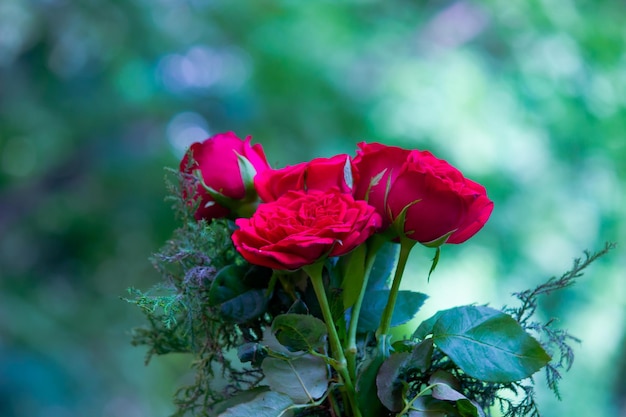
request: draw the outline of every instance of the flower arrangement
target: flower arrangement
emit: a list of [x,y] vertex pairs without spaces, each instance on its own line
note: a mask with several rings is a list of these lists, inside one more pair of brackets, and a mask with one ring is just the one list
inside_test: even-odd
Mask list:
[[196,380],[176,393],[177,416],[189,415],[231,417],[247,416],[400,417],[487,416],[495,406],[504,417],[540,415],[534,397],[532,375],[544,368],[549,386],[559,396],[558,381],[574,360],[570,343],[577,340],[565,331],[533,319],[539,296],[572,284],[585,268],[614,245],[575,261],[570,271],[529,290],[514,294],[520,306],[499,309],[475,305],[450,308],[422,321],[409,337],[397,337],[392,329],[413,319],[428,296],[399,288],[410,252],[418,243],[435,251],[429,275],[435,270],[443,244],[461,244],[473,236],[487,223],[494,206],[483,186],[465,177],[457,168],[425,151],[403,149],[376,143],[360,143],[355,156],[336,155],[278,169],[271,168],[261,146],[228,132],[191,145],[168,187],[182,225],[152,261],[165,281],[147,293],[134,289],[128,301],[138,305],[147,315],[149,326],[133,330],[133,344],[149,346],[148,357],[180,351],[193,355]]

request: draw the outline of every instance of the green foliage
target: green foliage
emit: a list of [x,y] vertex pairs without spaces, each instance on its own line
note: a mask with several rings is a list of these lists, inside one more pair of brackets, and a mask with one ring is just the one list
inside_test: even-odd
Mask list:
[[504,307],[503,311],[514,317],[524,329],[537,333],[543,345],[552,356],[552,360],[546,366],[546,378],[548,386],[560,400],[560,394],[558,385],[563,370],[568,371],[572,366],[574,359],[574,354],[571,342],[579,342],[579,339],[569,334],[566,330],[554,328],[555,321],[551,319],[544,323],[531,320],[539,307],[539,296],[549,294],[555,291],[569,287],[575,283],[576,279],[582,276],[584,271],[589,265],[615,248],[617,244],[606,242],[604,248],[594,253],[584,251],[584,258],[576,258],[570,270],[558,277],[552,277],[545,282],[532,289],[512,294],[522,303],[519,307]]
[[441,312],[433,325],[432,332],[433,343],[443,352],[461,369],[469,376],[485,381],[503,383],[521,380],[530,376],[548,363],[550,358],[538,342],[529,335],[512,317],[497,310],[486,307],[465,306],[467,307],[457,307]]
[[280,344],[284,346],[291,351],[303,351],[310,352],[315,351],[325,344],[327,332],[326,325],[321,320],[309,315],[297,314],[284,314],[276,317],[272,323],[271,329]]
[[289,417],[288,412],[293,403],[288,396],[277,392],[261,390],[262,391],[254,391],[255,395],[250,399],[249,393],[242,393],[245,397],[245,403],[241,398],[237,398],[237,404],[221,413],[216,417]]
[[[384,310],[387,300],[389,296],[390,290],[373,290],[369,289],[365,294],[357,328],[359,332],[374,331],[379,326],[380,318]],[[427,298],[426,294],[405,290],[398,291],[397,303],[392,316],[391,325],[396,326],[403,324],[413,319]]]
[[364,352],[365,356],[361,365],[356,382],[357,398],[363,409],[363,413],[364,417],[378,417],[385,414],[386,410],[378,394],[378,387],[376,381],[379,370],[384,361],[383,354],[377,349],[368,349]]
[[409,355],[410,354],[406,352],[394,354],[387,358],[380,367],[376,376],[377,395],[381,402],[388,410],[396,412],[401,411],[403,407],[403,386],[400,379],[402,371],[402,367]]
[[[561,369],[569,369],[573,360],[573,351],[569,342],[578,340],[562,329],[554,329],[552,319],[546,323],[533,322],[540,296],[569,287],[590,264],[613,248],[614,244],[606,244],[605,248],[593,254],[585,251],[585,259],[575,259],[572,269],[559,278],[553,277],[535,288],[514,294],[520,301],[520,307],[505,307],[502,311],[480,306],[458,307],[439,312],[422,322],[413,334],[413,341],[400,341],[393,344],[394,351],[384,362],[374,356],[360,374],[365,383],[375,375],[378,397],[385,407],[402,415],[417,417],[448,416],[484,416],[485,411],[497,406],[504,417],[539,417],[539,411],[535,398],[533,373],[545,366],[548,386],[559,396],[557,384]],[[537,335],[538,341],[529,334]]]
[[[180,187],[171,188],[181,196],[175,203],[180,216],[188,220],[153,258],[154,266],[164,275],[165,283],[146,293],[130,289],[134,298],[126,300],[140,307],[148,319],[149,327],[133,330],[133,344],[149,346],[148,357],[175,352],[194,354],[195,382],[177,391],[175,416],[215,414],[219,416],[246,415],[259,408],[261,415],[326,415],[329,407],[338,412],[346,407],[342,384],[333,383],[339,376],[340,362],[328,353],[326,324],[310,313],[320,308],[310,296],[311,287],[298,274],[272,275],[268,270],[247,264],[233,251],[231,239],[232,225],[229,221],[197,222],[190,218],[190,205]],[[373,417],[389,411],[408,416],[482,417],[491,406],[499,405],[505,417],[538,416],[531,375],[546,366],[548,383],[558,396],[559,369],[571,366],[573,352],[568,342],[575,339],[564,331],[533,321],[539,296],[570,286],[586,267],[613,247],[607,244],[604,250],[575,262],[572,270],[533,289],[515,294],[522,306],[499,311],[485,306],[467,306],[441,311],[421,323],[410,340],[396,342],[390,350],[370,337],[377,326],[390,292],[386,289],[397,253],[397,245],[389,245],[382,250],[384,262],[375,263],[372,278],[365,289],[359,324],[358,366],[355,370],[356,396],[365,417]],[[332,286],[345,284],[344,274],[363,273],[350,263],[364,263],[364,254],[354,253],[342,270],[333,259],[327,262],[329,287],[324,290],[333,296],[336,315],[343,324],[341,307],[346,305]],[[427,297],[423,294],[409,291],[399,291],[392,325],[401,324],[413,318]],[[236,349],[240,363],[236,364],[228,357]],[[521,401],[510,400],[506,392],[521,396]],[[546,351],[558,351],[559,357],[551,359]],[[541,344],[528,333],[541,335]],[[182,175],[179,182],[184,186],[186,180]],[[338,372],[329,373],[329,365]],[[216,386],[218,379],[226,386]],[[269,390],[259,385],[262,380]]]
[[265,376],[265,381],[273,391],[288,395],[295,404],[306,404],[311,403],[323,396],[326,392],[329,384],[327,367],[324,359],[320,357],[309,354],[303,354],[286,358],[279,358],[269,357],[262,361],[262,369]]
[[[258,339],[261,316],[265,310],[266,301],[262,310],[250,315],[248,307],[258,305],[250,302],[250,292],[260,292],[249,287],[244,278],[250,274],[257,277],[260,272],[244,263],[233,248],[230,238],[233,226],[228,220],[217,220],[208,224],[204,221],[197,222],[192,218],[193,206],[184,196],[191,195],[185,189],[188,179],[180,174],[178,186],[169,182],[170,191],[178,194],[171,196],[175,210],[180,218],[186,221],[160,251],[153,256],[152,261],[155,267],[163,276],[165,282],[146,294],[136,290],[130,292],[136,297],[128,301],[139,306],[148,318],[149,327],[134,329],[132,344],[149,346],[147,362],[152,355],[179,352],[193,353],[196,376],[192,384],[178,390],[175,402],[178,408],[174,416],[193,415],[208,409],[209,405],[244,389],[255,385],[262,376],[256,369],[236,367],[228,357],[227,352],[238,347],[248,339]],[[225,388],[219,388],[215,385],[221,377],[230,382]],[[233,320],[223,320],[225,315],[229,316]],[[247,326],[236,326],[244,322],[248,322]],[[150,294],[158,291],[159,295]]]
[[[231,240],[233,225],[229,220],[197,221],[193,218],[194,202],[188,199],[193,183],[186,175],[178,175],[178,183],[170,183],[174,208],[184,224],[151,260],[165,281],[149,291],[129,290],[132,297],[126,300],[140,308],[148,320],[148,326],[133,330],[133,344],[148,346],[147,361],[154,355],[189,352],[194,358],[195,381],[176,392],[176,416],[199,415],[246,415],[260,409],[260,415],[277,416],[290,415],[303,416],[348,412],[345,365],[335,353],[345,341],[345,315],[350,315],[356,295],[351,287],[364,284],[345,275],[363,274],[366,254],[357,251],[345,260],[328,259],[325,270],[319,263],[320,280],[328,285],[322,290],[330,295],[340,340],[329,350],[328,338],[332,336],[326,324],[317,317],[321,305],[313,298],[309,280],[300,273],[279,274],[246,263],[234,250]],[[483,306],[458,307],[439,312],[419,325],[411,340],[399,341],[389,348],[386,338],[372,337],[390,295],[389,278],[398,259],[398,244],[388,244],[380,250],[367,285],[359,318],[356,359],[358,365],[354,370],[355,394],[365,417],[379,416],[389,411],[408,416],[482,417],[489,408],[499,405],[505,417],[537,416],[532,376],[541,367],[546,367],[548,384],[557,395],[560,370],[571,366],[574,354],[568,342],[577,340],[566,332],[552,327],[552,321],[543,324],[533,320],[540,296],[570,286],[586,267],[613,247],[609,244],[601,251],[576,260],[572,270],[533,289],[515,294],[521,305],[497,310]],[[413,318],[426,299],[426,294],[399,290],[391,325],[402,324]],[[514,402],[506,392],[522,398]],[[236,350],[239,361],[232,361]]]

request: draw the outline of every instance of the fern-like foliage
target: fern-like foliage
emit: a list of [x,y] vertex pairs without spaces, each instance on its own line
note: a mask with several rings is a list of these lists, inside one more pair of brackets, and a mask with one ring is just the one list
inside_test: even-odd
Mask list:
[[[571,344],[580,341],[565,330],[554,327],[556,320],[550,320],[544,323],[534,320],[540,296],[571,286],[589,265],[615,247],[615,244],[607,243],[603,249],[595,253],[585,252],[583,258],[575,259],[571,269],[559,277],[552,277],[535,288],[513,294],[521,304],[515,307],[505,307],[501,310],[517,320],[524,329],[536,335],[541,344],[552,357],[551,362],[545,366],[547,385],[560,399],[558,384],[563,372],[569,370],[574,360],[574,351]],[[413,370],[401,378],[407,383],[407,398],[412,398],[430,384],[429,379],[436,371],[444,371],[451,375],[459,385],[458,390],[488,414],[490,410],[499,410],[498,415],[504,417],[540,417],[540,412],[535,398],[534,379],[530,378],[524,380],[504,383],[486,382],[469,376],[435,346],[430,367],[424,372]]]
[[[193,353],[195,360],[192,365],[196,373],[194,382],[178,390],[175,396],[175,403],[178,409],[174,416],[201,415],[215,402],[258,383],[261,376],[258,370],[237,368],[232,363],[228,352],[244,343],[242,330],[237,324],[223,319],[218,306],[211,307],[208,302],[209,291],[217,273],[225,266],[246,264],[231,244],[233,225],[229,220],[197,221],[192,217],[198,204],[187,196],[193,195],[194,181],[192,177],[175,172],[177,181],[166,180],[174,210],[183,226],[175,231],[172,238],[150,259],[164,281],[146,292],[130,289],[130,297],[125,300],[138,306],[147,317],[148,325],[132,330],[132,345],[148,346],[146,364],[155,355],[174,353]],[[221,381],[229,381],[228,385],[221,384]]]
[[[563,371],[568,371],[572,366],[574,359],[574,351],[571,343],[579,343],[580,340],[563,329],[555,328],[555,320],[551,319],[544,323],[532,320],[537,310],[540,296],[549,294],[555,291],[566,288],[574,284],[577,278],[581,277],[585,269],[595,261],[615,248],[616,244],[607,242],[602,249],[594,253],[584,251],[584,257],[574,259],[571,269],[558,277],[554,276],[534,288],[513,294],[520,302],[519,307],[504,307],[502,311],[509,314],[518,321],[523,328],[536,334],[547,352],[552,356],[552,360],[545,368],[547,384],[557,398],[561,399],[558,383],[561,379]],[[505,414],[506,417],[513,417],[527,415],[517,411],[517,414]],[[522,403],[528,403],[526,396]]]

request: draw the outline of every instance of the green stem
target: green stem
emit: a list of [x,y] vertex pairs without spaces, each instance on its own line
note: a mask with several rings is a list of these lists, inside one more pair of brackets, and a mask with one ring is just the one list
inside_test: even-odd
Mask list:
[[357,405],[355,387],[347,369],[347,363],[334,322],[326,294],[322,276],[323,266],[323,262],[318,262],[303,268],[310,278],[328,331],[328,336],[332,354],[337,363],[334,367],[342,381],[345,388],[348,399],[349,405],[353,412],[353,417],[362,417]]
[[364,272],[364,276],[361,288],[357,299],[352,308],[348,332],[348,336],[345,354],[346,355],[348,370],[350,375],[354,380],[356,377],[356,360],[357,350],[356,339],[359,317],[371,270],[373,266],[377,253],[382,246],[388,239],[379,235],[373,235],[368,242]]
[[394,310],[401,281],[410,252],[413,247],[417,242],[406,238],[401,238],[400,243],[400,253],[389,296],[387,303],[382,315],[380,324],[376,334],[379,339],[385,341],[388,339],[388,335],[391,325],[392,316]]
[[428,386],[418,393],[411,401],[407,402],[405,406],[401,412],[396,415],[401,416],[402,416],[409,412],[412,408],[413,409],[417,411],[421,411],[423,410],[418,410],[412,407],[413,403],[419,398],[424,395],[424,394],[438,385],[442,385],[438,383],[435,383]]
[[333,411],[335,416],[337,417],[341,417],[341,413],[338,402],[337,401],[334,396],[334,392],[329,392],[328,398],[330,406]]

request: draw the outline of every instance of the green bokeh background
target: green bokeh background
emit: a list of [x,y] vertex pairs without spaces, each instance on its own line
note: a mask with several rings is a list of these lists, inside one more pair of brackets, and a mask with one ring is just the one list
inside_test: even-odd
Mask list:
[[404,286],[430,294],[422,319],[438,309],[474,302],[499,306],[511,302],[510,292],[534,286],[546,277],[564,272],[583,249],[599,249],[608,240],[622,245],[591,268],[575,287],[543,299],[542,316],[560,318],[560,324],[582,339],[574,366],[562,383],[563,402],[555,401],[538,377],[543,416],[626,416],[626,110],[626,3],[616,0],[346,1],[84,0],[1,0],[0,5],[0,417],[168,416],[174,390],[190,378],[188,356],[157,357],[147,368],[143,364],[145,349],[130,347],[128,329],[144,323],[141,313],[119,299],[130,285],[146,289],[160,280],[147,259],[169,236],[176,224],[164,196],[164,166],[175,166],[188,144],[228,129],[262,144],[274,167],[341,152],[353,153],[356,143],[363,140],[429,150],[460,168],[468,177],[485,184],[496,208],[487,226],[466,244],[445,246],[439,267],[428,284],[426,278],[432,251],[419,247],[413,254]]

